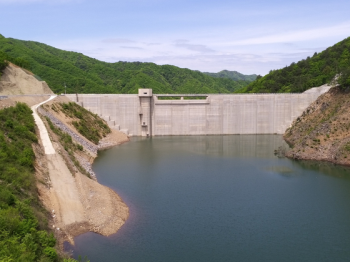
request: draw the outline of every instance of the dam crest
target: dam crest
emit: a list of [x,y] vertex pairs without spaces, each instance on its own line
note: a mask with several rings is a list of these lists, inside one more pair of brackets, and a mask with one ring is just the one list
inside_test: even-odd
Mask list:
[[128,135],[139,136],[184,135],[218,135],[241,134],[283,134],[295,119],[301,115],[304,110],[322,94],[328,91],[332,87],[325,85],[320,87],[311,88],[303,93],[293,94],[220,94],[153,94],[151,89],[139,89],[139,94],[65,94],[69,99],[75,102],[106,120],[110,127],[122,131]]

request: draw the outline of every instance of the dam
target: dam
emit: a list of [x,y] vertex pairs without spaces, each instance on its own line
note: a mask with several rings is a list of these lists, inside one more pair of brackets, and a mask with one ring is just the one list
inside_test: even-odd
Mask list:
[[121,131],[130,136],[152,136],[175,135],[219,135],[242,134],[283,134],[295,119],[313,102],[322,94],[329,90],[331,86],[325,85],[320,87],[311,88],[303,93],[265,94],[172,94],[153,94],[151,89],[139,89],[139,94],[66,94],[66,97],[106,120],[110,127]]

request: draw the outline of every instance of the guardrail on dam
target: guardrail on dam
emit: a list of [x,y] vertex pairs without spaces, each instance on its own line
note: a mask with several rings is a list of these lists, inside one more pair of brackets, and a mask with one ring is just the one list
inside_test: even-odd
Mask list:
[[[140,89],[138,95],[116,94],[66,94],[68,98],[94,113],[99,115],[106,120],[111,127],[122,131],[129,135],[140,136],[175,135],[196,135],[251,134],[283,134],[295,119],[313,102],[322,94],[328,91],[330,86],[324,86],[310,89],[303,93],[297,94],[234,94],[180,95],[176,94],[164,95],[152,94],[152,89]],[[167,96],[174,98],[179,99],[167,99]]]

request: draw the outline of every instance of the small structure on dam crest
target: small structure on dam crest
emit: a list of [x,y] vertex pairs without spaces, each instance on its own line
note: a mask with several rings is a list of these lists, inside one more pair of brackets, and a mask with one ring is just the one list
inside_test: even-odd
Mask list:
[[172,135],[214,135],[237,134],[283,134],[295,119],[313,102],[322,94],[329,90],[330,86],[325,85],[320,87],[310,89],[303,93],[295,94],[195,94],[174,94],[168,95],[152,93],[152,89],[139,89],[139,94],[67,94],[66,96],[91,111],[103,117],[111,127],[120,130],[128,135],[143,136]]
[[147,137],[152,135],[151,130],[151,114],[152,94],[152,89],[139,89],[138,95],[140,100],[140,111],[139,111],[141,126],[141,136],[147,136]]

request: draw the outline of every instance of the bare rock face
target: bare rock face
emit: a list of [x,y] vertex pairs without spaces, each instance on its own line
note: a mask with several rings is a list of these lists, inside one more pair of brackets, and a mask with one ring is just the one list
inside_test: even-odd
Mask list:
[[45,81],[40,81],[30,72],[15,65],[10,63],[8,67],[4,70],[0,80],[0,95],[13,95],[36,94],[53,94],[53,93],[46,83]]
[[321,96],[304,111],[302,115],[295,120],[290,128],[285,131],[284,138],[292,149],[287,152],[285,156],[296,159],[322,160],[344,165],[350,165],[350,91],[343,90],[338,87],[334,87]]

